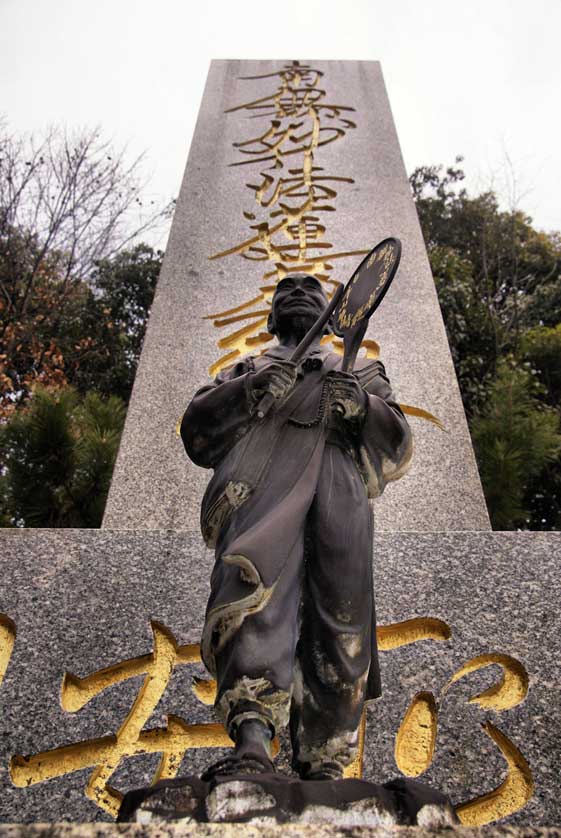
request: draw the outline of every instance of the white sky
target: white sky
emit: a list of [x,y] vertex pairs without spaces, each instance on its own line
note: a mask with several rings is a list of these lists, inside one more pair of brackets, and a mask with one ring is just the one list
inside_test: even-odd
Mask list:
[[512,185],[504,160],[511,159],[519,204],[542,229],[561,229],[560,186],[561,153],[560,130],[560,63],[561,1],[547,0],[322,0],[146,0],[0,0],[0,108],[12,130],[40,130],[51,124],[66,124],[69,128],[98,125],[118,146],[128,142],[132,154],[147,150],[147,168],[152,175],[150,196],[165,199],[177,196],[210,58],[356,59],[381,61],[408,171],[420,164],[452,162],[456,154],[463,154],[471,188],[494,185],[509,203]]

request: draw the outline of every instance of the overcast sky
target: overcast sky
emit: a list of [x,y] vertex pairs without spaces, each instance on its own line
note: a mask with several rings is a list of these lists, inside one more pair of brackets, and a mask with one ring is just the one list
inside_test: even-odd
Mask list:
[[0,0],[0,108],[13,130],[40,130],[51,124],[66,124],[69,128],[98,125],[118,145],[128,142],[132,154],[146,150],[152,197],[163,199],[177,196],[210,58],[333,59],[381,60],[408,172],[420,164],[452,162],[456,154],[463,154],[471,189],[494,185],[509,201],[512,191],[506,158],[511,160],[519,204],[543,230],[561,229],[560,189],[560,62],[561,2],[556,0],[319,0],[65,0]]

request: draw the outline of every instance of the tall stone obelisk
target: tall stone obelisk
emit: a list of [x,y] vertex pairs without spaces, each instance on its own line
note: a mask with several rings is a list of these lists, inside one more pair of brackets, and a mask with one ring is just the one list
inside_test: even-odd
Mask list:
[[334,283],[347,281],[364,252],[386,236],[398,236],[404,245],[401,266],[392,288],[369,326],[369,352],[380,354],[401,403],[434,414],[446,430],[412,415],[416,449],[412,471],[375,504],[376,531],[489,529],[489,522],[448,344],[379,64],[375,62],[336,61],[298,62],[233,60],[212,62],[150,320],[105,515],[104,527],[197,530],[200,501],[208,475],[188,462],[175,428],[193,392],[225,365],[241,355],[266,349],[266,315],[275,282],[288,271],[306,270]]

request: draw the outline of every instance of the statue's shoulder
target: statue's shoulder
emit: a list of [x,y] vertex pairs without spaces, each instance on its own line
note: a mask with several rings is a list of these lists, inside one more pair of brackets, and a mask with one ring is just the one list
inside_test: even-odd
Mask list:
[[[355,362],[353,369],[354,374],[365,371],[375,375],[379,373],[385,374],[385,369],[383,363],[378,359],[371,359],[364,357],[358,357]],[[328,360],[331,366],[338,367],[342,364],[343,358],[341,354],[329,351],[323,356],[324,360]]]
[[290,360],[291,351],[285,352],[279,351],[278,347],[271,347],[271,350],[257,356],[246,356],[245,360],[249,360],[251,362],[253,369],[259,369],[276,361]]
[[223,368],[216,380],[229,380],[260,369],[278,359],[274,355],[263,354],[258,356],[248,355],[244,356],[232,364]]
[[366,387],[377,378],[381,375],[387,382],[387,378],[385,368],[382,362],[378,359],[358,358],[355,364],[354,372],[362,386]]
[[383,364],[379,359],[357,358],[355,363],[354,370],[357,371],[369,370],[373,371],[377,370],[382,373],[385,373],[385,368]]
[[226,382],[239,377],[255,369],[254,361],[255,359],[251,356],[245,356],[234,363],[224,367],[219,371],[215,378],[215,383],[218,384]]

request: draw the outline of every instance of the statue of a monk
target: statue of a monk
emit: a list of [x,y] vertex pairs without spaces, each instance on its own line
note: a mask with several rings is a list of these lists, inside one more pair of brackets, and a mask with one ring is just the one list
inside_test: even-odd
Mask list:
[[[380,361],[358,360],[353,374],[340,371],[341,358],[315,340],[298,366],[290,361],[292,352],[329,303],[319,281],[307,274],[282,278],[275,290],[268,327],[279,342],[260,357],[245,357],[197,392],[183,418],[181,434],[188,455],[197,465],[215,470],[203,500],[201,518],[204,539],[217,550],[202,640],[202,658],[217,681],[216,709],[235,744],[233,756],[210,769],[215,773],[272,771],[271,740],[280,729],[290,724],[294,768],[303,779],[338,779],[357,755],[359,726],[364,702],[380,695],[372,575],[372,519],[368,499],[381,495],[387,483],[405,474],[413,452],[410,429],[394,397]],[[274,395],[274,405],[264,420],[257,418],[258,403],[267,391]]]

